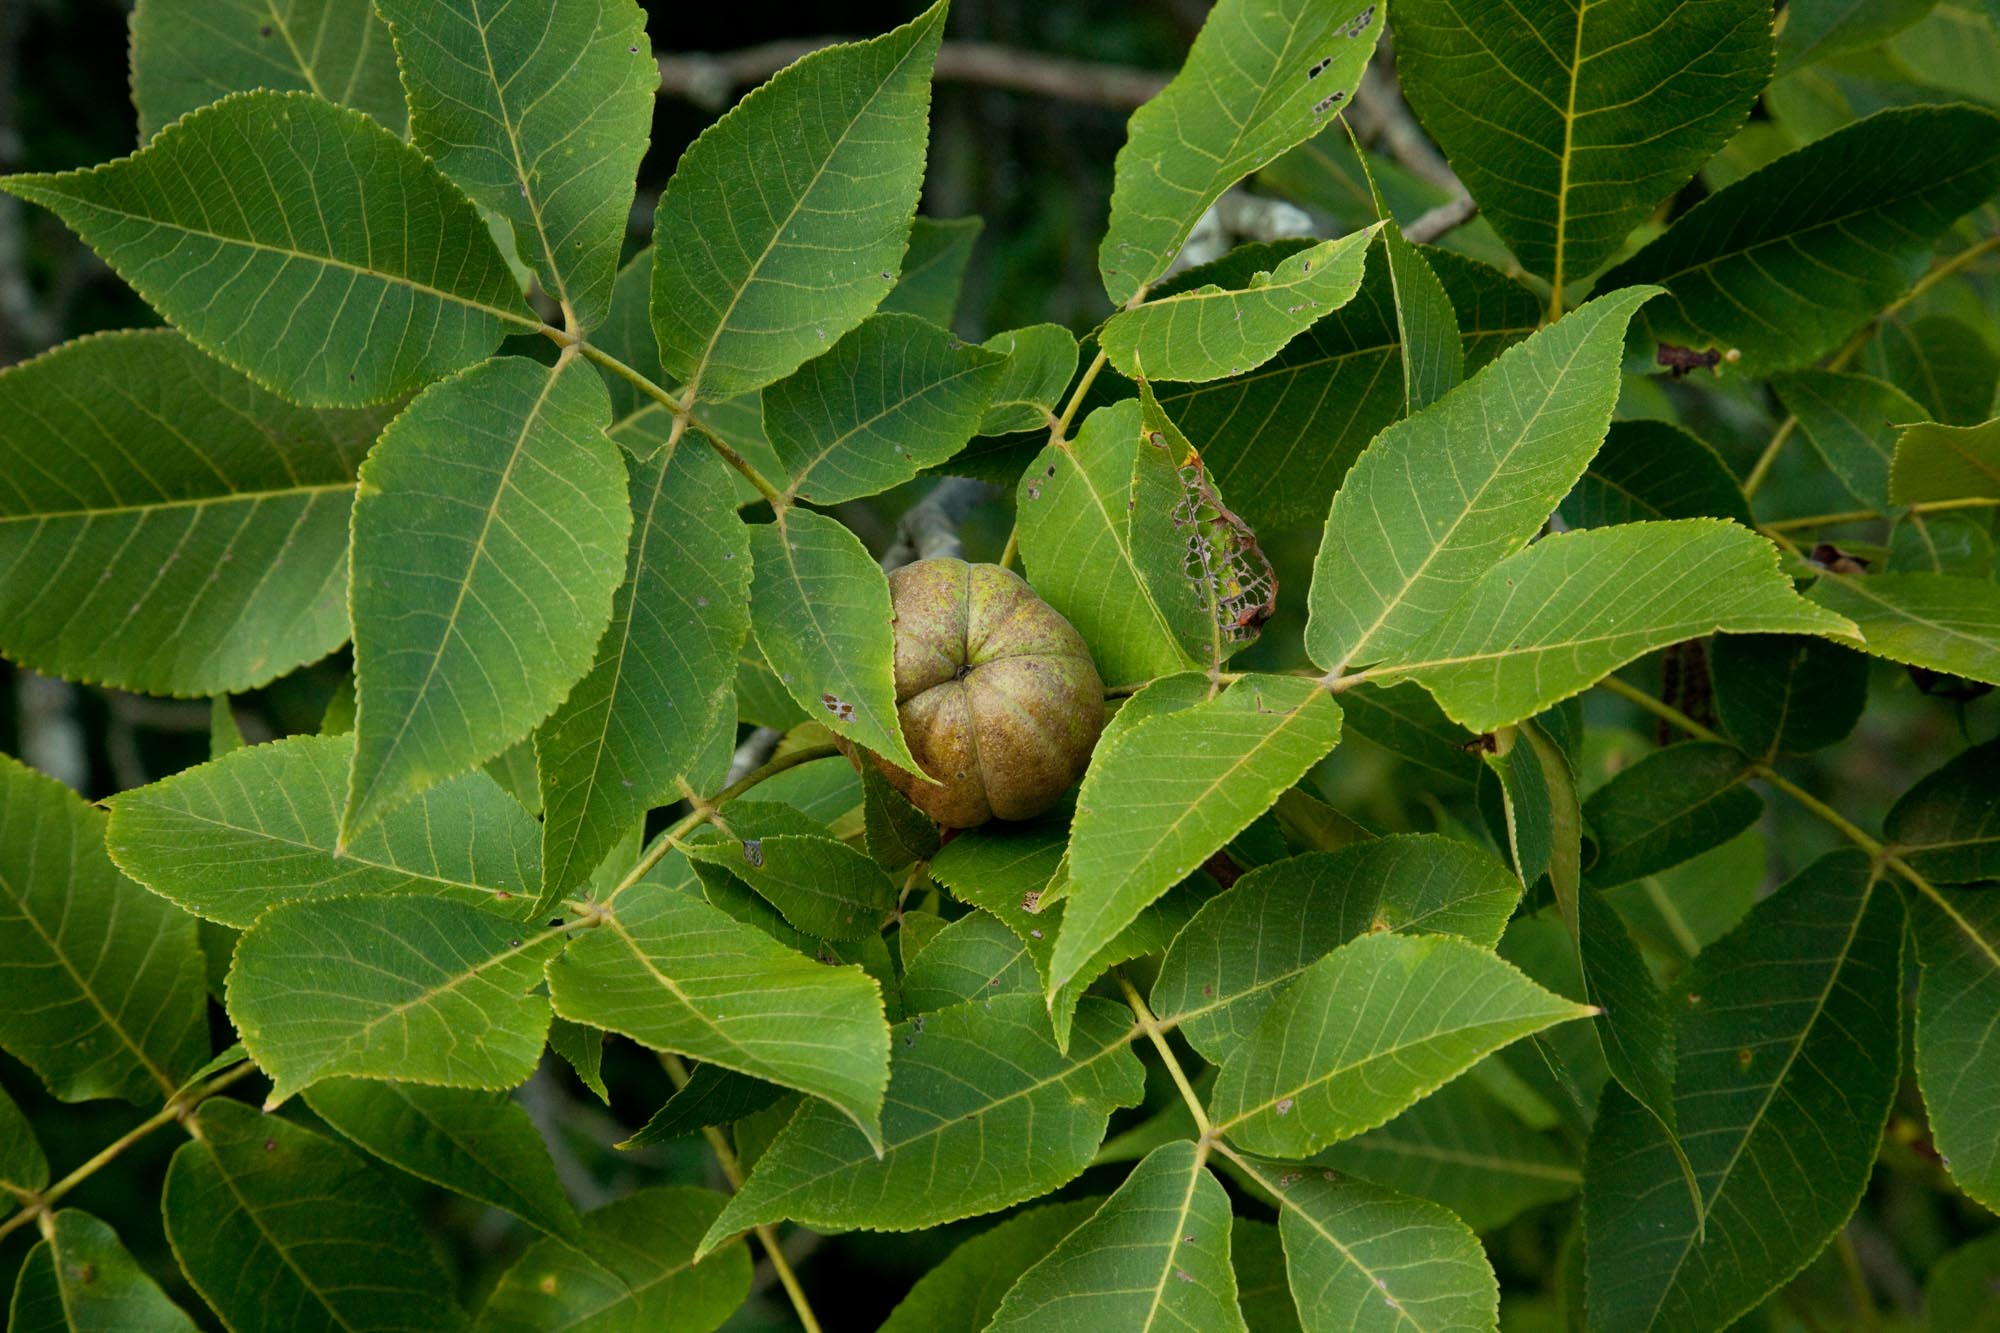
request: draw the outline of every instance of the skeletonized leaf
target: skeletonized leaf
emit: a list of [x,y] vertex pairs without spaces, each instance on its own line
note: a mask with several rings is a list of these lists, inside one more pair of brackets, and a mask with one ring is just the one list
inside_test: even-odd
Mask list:
[[1962,427],[1931,424],[1915,425],[1897,435],[1889,485],[1889,500],[1898,505],[1973,497],[2000,498],[2000,418],[1979,425]]
[[178,1148],[167,1171],[162,1204],[167,1237],[191,1284],[236,1333],[301,1333],[305,1330],[459,1329],[466,1321],[449,1294],[453,1285],[434,1257],[433,1245],[409,1206],[383,1175],[334,1141],[239,1102],[215,1097],[202,1104],[196,1121],[201,1133]]
[[1689,179],[1742,125],[1772,69],[1771,14],[1761,0],[1651,0],[1592,6],[1538,0],[1521,8],[1455,5],[1448,0],[1401,0],[1395,11],[1399,74],[1412,106],[1438,141],[1486,217],[1526,268],[1561,287],[1585,277],[1614,254],[1634,226]]
[[1077,974],[1084,963],[1172,885],[1185,878],[1263,812],[1339,742],[1341,709],[1317,682],[1291,677],[1250,675],[1234,683],[1221,695],[1181,711],[1151,717],[1099,746],[1080,791],[1070,853],[1071,891],[1050,968],[1050,993]]
[[830,1108],[808,1101],[765,1152],[703,1242],[703,1252],[744,1228],[787,1218],[818,1228],[917,1229],[993,1210],[1049,1192],[1077,1176],[1091,1160],[1114,1107],[1136,1105],[1142,1094],[1142,1067],[1128,1048],[1129,1014],[1106,1001],[1087,997],[1079,1008],[1068,1054],[1056,1047],[1041,998],[1020,994],[967,1003],[911,1019],[896,1028],[879,1155],[862,1133]]
[[540,1333],[554,1329],[672,1329],[676,1333],[706,1333],[722,1324],[743,1302],[750,1289],[751,1265],[746,1247],[738,1243],[694,1265],[694,1246],[724,1204],[723,1195],[682,1185],[640,1189],[584,1216],[580,1243],[571,1246],[551,1237],[537,1242],[503,1275],[474,1327],[481,1333]]
[[645,152],[659,77],[645,33],[645,15],[633,0],[587,0],[550,6],[495,4],[490,0],[382,0],[382,13],[394,32],[397,61],[408,93],[413,141],[477,202],[511,222],[525,258],[549,294],[585,328],[596,328],[608,309],[638,163]]
[[1804,753],[1838,743],[1854,729],[1865,707],[1868,690],[1868,659],[1851,648],[1815,637],[1783,635],[1727,635],[1714,640],[1708,648],[1717,712],[1730,735],[1750,754]]
[[882,492],[951,457],[973,436],[987,407],[1002,363],[997,354],[963,343],[944,329],[908,314],[877,314],[762,394],[764,428],[790,479],[787,494],[823,505]]
[[1679,1019],[1675,1092],[1677,1131],[1698,1183],[1703,1216],[1697,1219],[1689,1193],[1671,1181],[1678,1170],[1664,1127],[1619,1088],[1606,1089],[1586,1160],[1587,1277],[1592,1328],[1609,1331],[1724,1327],[1805,1266],[1852,1211],[1866,1185],[1899,1075],[1902,908],[1858,852],[1823,857],[1754,909],[1731,934],[1699,954],[1675,996]]
[[1181,1034],[1201,1053],[1218,1064],[1254,1034],[1264,1014],[1286,985],[1335,948],[1371,930],[1458,934],[1490,949],[1497,941],[1522,892],[1520,882],[1498,861],[1474,846],[1438,835],[1390,836],[1327,853],[1311,853],[1257,867],[1201,910],[1168,950],[1151,993],[1151,1007],[1160,1018],[1177,1020]]
[[1250,1151],[1298,1157],[1381,1124],[1499,1047],[1559,1022],[1588,1015],[1593,1011],[1543,989],[1496,955],[1450,935],[1411,936],[1387,932],[1363,935],[1309,967],[1268,1009],[1250,1039],[1236,1048],[1222,1066],[1210,1109],[1219,1130]]
[[1849,621],[1799,597],[1778,567],[1776,549],[1761,535],[1723,520],[1693,519],[1631,524],[1554,535],[1492,566],[1429,632],[1399,656],[1454,720],[1479,733],[1531,716],[1593,684],[1618,667],[1660,646],[1717,632],[1792,632],[1854,637]]
[[621,1033],[656,1049],[681,1053],[828,1100],[828,1115],[855,1123],[857,1136],[876,1140],[890,1052],[878,984],[857,967],[830,968],[779,944],[758,928],[737,922],[692,892],[692,875],[678,858],[669,858],[671,880],[649,878],[615,896],[600,927],[579,934],[546,968],[551,1000],[564,1017]]
[[352,588],[357,690],[356,752],[341,832],[349,838],[422,790],[483,762],[523,737],[554,710],[589,665],[623,574],[631,517],[621,456],[604,434],[610,407],[600,379],[581,359],[565,356],[551,368],[517,356],[493,360],[425,391],[391,425],[364,464],[355,508]]
[[1912,283],[1944,229],[2000,187],[2000,116],[1968,105],[1887,109],[1816,140],[1717,192],[1675,220],[1666,233],[1600,277],[1601,287],[1660,282],[1670,293],[1640,314],[1634,326],[1652,342],[1741,351],[1740,372],[1759,375],[1812,363]]
[[1174,1326],[1228,1333],[1246,1331],[1230,1260],[1231,1206],[1227,1193],[1208,1171],[1196,1144],[1183,1140],[1157,1148],[1134,1169],[1116,1191],[1017,1280],[987,1327],[995,1333],[1063,1327],[1134,1329]]
[[527,1081],[541,1057],[549,1022],[548,998],[530,993],[563,938],[560,929],[536,930],[458,901],[408,897],[309,900],[282,904],[265,912],[238,942],[228,979],[227,1008],[250,1055],[271,1078],[276,1102],[323,1078],[345,1075],[393,1079],[463,1088],[502,1089]]
[[1866,376],[1808,369],[1777,377],[1773,383],[1786,409],[1796,416],[1805,437],[1856,500],[1867,506],[1885,506],[1889,498],[1891,457],[1898,426],[1924,420],[1926,411],[1893,385]]
[[230,92],[264,89],[307,92],[365,113],[400,136],[408,120],[390,36],[369,0],[292,0],[281,7],[264,0],[139,0],[131,15],[131,83],[142,145],[173,120]]
[[1100,1203],[1099,1199],[1081,1199],[1029,1208],[965,1242],[916,1282],[878,1333],[983,1333],[1016,1279],[1090,1216]]
[[0,186],[58,213],[159,311],[197,345],[299,403],[352,406],[387,399],[486,358],[506,332],[538,328],[475,207],[424,156],[363,116],[306,94],[252,92],[232,95],[174,122],[136,155],[84,171],[8,177]]
[[2000,685],[2000,589],[1990,579],[1927,573],[1888,573],[1851,577],[1826,570],[1808,594],[1814,602],[1852,621],[1859,631],[1862,648],[1871,655]]
[[1574,1196],[1583,1178],[1576,1156],[1551,1135],[1533,1130],[1473,1075],[1446,1084],[1382,1126],[1317,1153],[1312,1161],[1445,1206],[1476,1231],[1496,1229],[1526,1209]]
[[1210,12],[1178,74],[1162,91],[1135,112],[1115,165],[1109,226],[1098,256],[1100,273],[1113,306],[1122,306],[1162,275],[1203,212],[1233,184],[1323,128],[1354,90],[1382,28],[1382,4],[1293,0],[1258,6],[1247,0],[1225,0]]
[[1996,1033],[1992,1015],[2000,1011],[2000,890],[1988,887],[1909,894],[1921,973],[1916,999],[1916,1070],[1936,1148],[1951,1177],[1969,1195],[1990,1209],[2000,1209],[2000,1141],[1991,1130],[2000,1120],[2000,1033]]
[[1464,1223],[1440,1206],[1317,1167],[1239,1160],[1248,1174],[1276,1200],[1290,1286],[1305,1333],[1401,1333],[1405,1330],[1470,1330],[1496,1327],[1499,1286],[1477,1238]]
[[1373,227],[1293,253],[1268,272],[1258,272],[1239,290],[1209,284],[1162,297],[1113,316],[1100,332],[1101,346],[1113,365],[1127,375],[1166,381],[1204,381],[1239,375],[1263,364],[1306,328],[1350,300],[1360,285],[1366,252],[1379,228]]
[[0,1046],[35,1071],[55,1096],[69,1102],[110,1096],[149,1105],[173,1095],[208,1053],[202,959],[192,918],[121,875],[104,851],[104,817],[64,785],[0,754],[0,987],[11,999],[0,1011]]
[[1627,321],[1652,290],[1634,289],[1599,298],[1515,346],[1434,405],[1383,431],[1361,456],[1333,500],[1315,566],[1305,643],[1316,664],[1333,670],[1401,656],[1493,563],[1525,545],[1577,479],[1603,439],[1618,389],[1618,360]]
[[0,650],[17,662],[48,673],[152,693],[191,695],[245,690],[326,654],[347,637],[346,559],[355,470],[388,414],[383,410],[318,412],[290,405],[164,329],[85,337],[0,374]]
[[1165,515],[1135,526],[1131,509],[1135,458],[1141,446],[1141,405],[1128,400],[1091,412],[1074,441],[1053,441],[1038,454],[1019,484],[1018,503],[1022,564],[1036,592],[1073,624],[1089,645],[1099,672],[1108,685],[1140,681],[1182,670],[1195,663],[1181,643],[1182,616],[1160,602],[1144,570],[1180,570],[1183,550]]
[[748,96],[688,148],[659,202],[655,233],[652,316],[664,370],[710,401],[731,398],[774,382],[826,348],[865,319],[892,289],[914,215],[925,158],[931,70],[945,22],[942,2],[901,27],[871,41],[825,47],[792,64]]
[[625,573],[593,666],[534,735],[543,807],[543,904],[580,883],[645,811],[681,797],[683,784],[697,794],[713,794],[726,775],[736,724],[735,665],[749,629],[748,594],[751,577],[747,530],[734,511],[723,463],[711,450],[693,444],[643,462],[627,461],[633,522]]
[[752,528],[751,624],[760,649],[793,699],[817,722],[912,772],[919,771],[900,730],[894,687],[892,612],[886,577],[855,535],[831,517],[789,506],[772,523]]
[[154,891],[200,917],[243,928],[274,904],[297,899],[416,894],[496,906],[511,897],[530,905],[539,880],[536,822],[485,773],[470,773],[433,787],[335,851],[353,746],[351,736],[296,736],[244,749],[118,797],[113,803],[107,842],[121,869]]
[[1648,876],[1688,860],[1727,841],[1755,823],[1763,810],[1763,799],[1743,784],[1751,764],[1734,746],[1692,740],[1647,754],[1597,789],[1583,805],[1583,812],[1596,842],[1596,858],[1586,867],[1588,882],[1601,889]]
[[417,1083],[338,1078],[317,1082],[304,1094],[308,1106],[335,1130],[371,1154],[419,1178],[510,1213],[549,1234],[575,1236],[579,1225],[541,1135],[522,1107],[505,1093],[428,1086]]
[[1936,882],[1961,883],[2000,877],[2000,742],[1989,742],[1967,749],[1917,783],[1896,802],[1886,819],[1885,834],[1902,857],[1924,876]]
[[110,1227],[95,1217],[71,1208],[52,1214],[50,1232],[29,1251],[19,1271],[10,1311],[8,1333],[115,1333],[119,1330],[144,1330],[148,1333],[196,1333],[197,1326],[163,1291],[133,1258]]

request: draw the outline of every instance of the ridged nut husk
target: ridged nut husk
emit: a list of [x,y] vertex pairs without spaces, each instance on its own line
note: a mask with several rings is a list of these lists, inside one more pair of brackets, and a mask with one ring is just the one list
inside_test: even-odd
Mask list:
[[992,819],[1023,820],[1048,809],[1082,775],[1104,723],[1103,685],[1081,635],[1019,577],[997,565],[934,558],[905,566],[889,574],[895,622],[895,687],[901,726],[913,755],[935,782],[926,782],[885,762],[879,766],[901,792],[941,825],[967,829]]

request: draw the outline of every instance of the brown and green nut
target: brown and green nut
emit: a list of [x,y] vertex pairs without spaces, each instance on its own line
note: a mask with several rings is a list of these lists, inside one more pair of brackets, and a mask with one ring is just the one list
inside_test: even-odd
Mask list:
[[1081,635],[1019,577],[997,565],[934,558],[905,566],[889,574],[895,629],[895,682],[900,724],[912,753],[933,783],[884,763],[880,765],[893,784],[921,810],[946,827],[968,828],[996,818],[1022,820],[1048,809],[1081,776],[1104,723],[1103,685]]

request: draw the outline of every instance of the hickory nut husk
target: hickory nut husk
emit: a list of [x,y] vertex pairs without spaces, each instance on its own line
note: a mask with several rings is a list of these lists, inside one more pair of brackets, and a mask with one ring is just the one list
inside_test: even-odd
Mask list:
[[1049,808],[1081,775],[1104,724],[1103,685],[1081,635],[1019,577],[997,565],[932,558],[905,566],[889,574],[895,629],[894,675],[899,717],[910,750],[933,783],[882,762],[882,771],[911,802],[941,825],[966,829],[993,819],[1027,819]]

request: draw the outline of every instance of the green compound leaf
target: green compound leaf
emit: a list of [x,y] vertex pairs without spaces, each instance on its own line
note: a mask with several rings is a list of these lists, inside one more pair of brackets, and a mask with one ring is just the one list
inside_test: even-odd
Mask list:
[[121,875],[104,851],[104,816],[60,783],[0,754],[0,985],[11,1000],[0,1012],[0,1046],[35,1072],[54,1095],[65,1102],[113,1097],[153,1105],[174,1094],[208,1055],[203,963],[192,918]]
[[1524,547],[1575,482],[1603,439],[1617,393],[1619,356],[1627,321],[1652,290],[1636,288],[1594,300],[1510,350],[1432,406],[1383,431],[1358,460],[1333,500],[1312,579],[1306,646],[1316,664],[1334,670],[1400,656],[1497,560]]
[[507,1212],[552,1235],[575,1237],[579,1220],[566,1197],[544,1140],[524,1109],[507,1094],[409,1083],[340,1078],[315,1083],[305,1094],[307,1105],[336,1131],[371,1154],[419,1178]]
[[524,257],[548,293],[585,329],[597,327],[607,311],[639,162],[646,149],[659,77],[645,33],[645,15],[633,0],[586,0],[549,7],[478,0],[383,0],[382,11],[394,34],[397,61],[408,93],[413,141],[479,204],[511,222]]
[[1075,336],[1057,324],[1039,324],[997,333],[980,346],[1006,359],[995,379],[993,393],[977,430],[982,436],[1047,429],[1076,372],[1078,349]]
[[1887,573],[1858,577],[1823,571],[1809,594],[1813,602],[1853,622],[1859,631],[1862,648],[1871,655],[2000,685],[2000,589],[1990,579],[1927,573]]
[[300,1330],[460,1329],[466,1321],[449,1294],[453,1285],[434,1257],[434,1246],[406,1201],[383,1175],[336,1142],[239,1102],[217,1097],[202,1103],[196,1122],[201,1134],[178,1148],[168,1169],[162,1203],[167,1238],[191,1284],[236,1333],[296,1333]]
[[1099,1199],[1081,1199],[1029,1208],[965,1242],[916,1282],[878,1333],[983,1333],[1016,1280],[1097,1209]]
[[1177,1021],[1181,1034],[1203,1055],[1218,1065],[1254,1034],[1267,1010],[1291,981],[1332,950],[1371,930],[1457,934],[1487,948],[1495,946],[1521,895],[1521,882],[1492,856],[1468,844],[1438,835],[1396,835],[1328,852],[1315,852],[1257,867],[1201,910],[1168,950],[1150,996],[1156,1015]]
[[561,947],[561,929],[532,929],[457,901],[415,897],[304,900],[280,905],[261,915],[238,942],[227,983],[227,1008],[251,1057],[273,1080],[272,1102],[281,1101],[320,1079],[344,1075],[392,1079],[462,1088],[505,1089],[526,1081],[541,1058],[550,1018],[549,999],[529,992],[541,979],[542,964]]
[[1894,385],[1864,376],[1809,369],[1776,377],[1772,382],[1786,409],[1796,416],[1804,436],[1845,488],[1864,506],[1886,506],[1889,500],[1891,460],[1898,427],[1926,419],[1927,412]]
[[1040,993],[1039,976],[1026,944],[1003,922],[984,911],[975,911],[945,926],[905,968],[902,986],[903,1005],[907,1014],[930,1012],[961,1002],[1001,994]]
[[0,648],[10,659],[43,672],[150,693],[196,695],[245,691],[333,650],[349,635],[345,599],[349,514],[360,460],[388,417],[386,411],[314,411],[290,405],[164,329],[84,337],[0,374]]
[[646,462],[626,461],[633,520],[626,570],[593,666],[535,734],[534,742],[544,814],[542,906],[583,881],[645,812],[692,792],[713,793],[726,777],[736,724],[735,670],[749,627],[749,533],[735,512],[725,466],[712,450],[692,443]]
[[764,428],[790,479],[786,494],[822,505],[880,493],[957,454],[978,428],[998,379],[999,355],[964,343],[945,330],[911,315],[885,314],[870,317],[835,345],[762,393]]
[[766,834],[753,817],[740,819],[734,806],[722,816],[732,837],[690,842],[685,851],[693,859],[727,868],[778,909],[788,924],[805,935],[827,940],[846,941],[876,936],[897,903],[897,889],[884,870],[859,849],[827,836],[786,832],[782,823]]
[[1561,288],[1587,275],[1615,254],[1631,229],[1687,181],[1740,127],[1772,72],[1771,12],[1760,0],[1626,0],[1596,5],[1534,0],[1520,8],[1457,5],[1450,0],[1400,0],[1395,9],[1399,74],[1412,107],[1437,140],[1487,218],[1526,268]]
[[1509,1106],[1484,1088],[1476,1075],[1449,1082],[1381,1127],[1335,1145],[1314,1156],[1313,1162],[1444,1206],[1476,1231],[1495,1230],[1527,1209],[1571,1197],[1581,1186],[1582,1174],[1574,1154],[1551,1135],[1530,1129]]
[[832,1108],[808,1101],[772,1143],[703,1242],[703,1253],[742,1229],[788,1217],[812,1228],[912,1230],[991,1211],[1047,1193],[1077,1176],[1091,1162],[1114,1107],[1137,1105],[1142,1095],[1143,1069],[1129,1050],[1130,1020],[1124,1008],[1090,997],[1081,1002],[1067,1055],[1056,1047],[1041,998],[1027,994],[970,1002],[912,1019],[896,1028],[880,1150]]
[[818,723],[914,773],[919,769],[901,734],[894,688],[892,612],[886,577],[855,535],[831,517],[792,506],[780,512],[775,522],[751,529],[754,576],[751,591],[751,622],[759,647],[791,697]]
[[118,1330],[145,1330],[149,1333],[196,1333],[197,1325],[169,1298],[123,1246],[113,1229],[92,1215],[66,1208],[50,1217],[51,1231],[24,1257],[10,1308],[9,1333],[114,1333]]
[[[1343,475],[1374,436],[1405,414],[1407,400],[1395,282],[1385,249],[1368,250],[1362,284],[1354,299],[1286,345],[1269,363],[1246,375],[1201,385],[1159,385],[1159,400],[1187,436],[1198,444],[1217,484],[1240,514],[1261,532],[1321,521]],[[1510,344],[1535,331],[1543,310],[1536,294],[1497,270],[1449,251],[1419,251],[1445,288],[1461,327],[1466,371],[1477,370]],[[1232,285],[1287,253],[1280,245],[1246,245],[1217,261],[1161,284],[1164,293],[1197,279]]]
[[877,308],[884,313],[905,313],[946,328],[952,325],[960,297],[965,271],[985,223],[976,216],[941,220],[920,216],[914,218],[895,286]]
[[2000,1210],[2000,1145],[1991,1128],[2000,1121],[2000,1036],[1991,1020],[2000,1009],[2000,891],[1990,887],[1908,894],[1921,970],[1916,1000],[1916,1070],[1936,1148],[1947,1170],[1961,1189],[1988,1208]]
[[741,924],[700,898],[685,863],[669,857],[669,880],[650,878],[616,895],[601,926],[580,934],[547,968],[550,998],[563,1017],[621,1033],[649,1047],[681,1054],[826,1099],[830,1115],[863,1127],[856,1134],[878,1141],[883,1090],[888,1080],[889,1042],[878,984],[857,966],[830,968],[783,946],[754,926]]
[[1291,677],[1250,675],[1231,685],[1223,694],[1181,711],[1149,718],[1100,746],[1081,787],[1070,853],[1070,873],[1074,881],[1050,966],[1049,993],[1077,975],[1085,962],[1136,918],[1143,908],[1193,871],[1246,827],[1338,744],[1342,710],[1317,682]]
[[536,1242],[502,1277],[475,1325],[479,1333],[541,1333],[554,1329],[671,1329],[676,1333],[709,1333],[735,1312],[749,1294],[753,1266],[744,1244],[731,1245],[695,1265],[694,1247],[725,1202],[723,1195],[683,1185],[642,1189],[585,1215],[581,1239],[573,1246],[552,1238]]
[[1861,6],[1842,0],[1799,0],[1789,11],[1778,45],[1779,71],[1784,74],[1846,51],[1869,47],[1911,26],[1935,7],[1935,0],[1878,0]]
[[632,519],[621,456],[605,435],[610,410],[600,378],[580,359],[564,357],[552,368],[520,357],[495,359],[423,392],[391,425],[364,465],[355,509],[352,595],[358,704],[356,755],[341,831],[350,838],[409,798],[498,754],[549,716],[589,666],[621,580]]
[[1592,1011],[1543,989],[1493,953],[1451,935],[1413,936],[1387,932],[1363,935],[1309,967],[1268,1009],[1250,1039],[1234,1051],[1222,1066],[1210,1108],[1218,1129],[1249,1151],[1299,1157],[1384,1123],[1418,1099],[1454,1078],[1498,1047]]
[[1647,520],[1702,517],[1729,518],[1751,527],[1754,521],[1737,479],[1719,455],[1701,439],[1671,423],[1654,420],[1612,421],[1603,445],[1561,506],[1561,514],[1571,527],[1602,527]]
[[1238,1305],[1236,1276],[1230,1262],[1231,1210],[1229,1195],[1204,1165],[1205,1153],[1184,1139],[1155,1149],[1133,1170],[1115,1192],[1017,1280],[987,1327],[995,1333],[1017,1333],[1060,1326],[1134,1330],[1172,1327],[1240,1333],[1247,1329]]
[[45,1154],[31,1126],[11,1096],[0,1087],[0,1192],[10,1196],[0,1201],[10,1213],[19,1200],[16,1196],[26,1193],[39,1193],[49,1182],[49,1167]]
[[470,773],[431,788],[337,850],[339,817],[353,751],[352,736],[297,736],[243,749],[114,799],[107,841],[113,856],[127,874],[191,913],[232,927],[249,927],[266,908],[293,900],[415,894],[492,907],[502,914],[524,915],[539,885],[538,829],[532,817],[483,772]]
[[1868,660],[1862,653],[1821,638],[1788,635],[1727,635],[1710,642],[1708,651],[1717,712],[1730,735],[1751,755],[1769,757],[1779,753],[1806,753],[1838,743],[1854,729],[1865,708],[1868,691]]
[[1270,4],[1225,0],[1211,11],[1175,79],[1131,117],[1127,142],[1116,159],[1109,227],[1099,253],[1099,270],[1113,305],[1123,306],[1162,275],[1202,214],[1227,188],[1323,128],[1355,89],[1382,28],[1382,4],[1291,0]]
[[1692,519],[1623,525],[1554,535],[1492,566],[1426,636],[1407,648],[1403,661],[1453,719],[1479,733],[1524,719],[1588,687],[1618,667],[1658,647],[1716,632],[1787,632],[1854,637],[1848,621],[1800,598],[1778,567],[1776,549],[1761,535],[1722,520]]
[[365,117],[308,95],[252,92],[227,97],[172,124],[136,155],[85,171],[7,177],[0,187],[56,212],[155,308],[197,345],[295,401],[333,407],[385,400],[486,358],[506,332],[538,328],[476,209],[425,157]]
[[1660,282],[1670,293],[1639,316],[1635,326],[1649,342],[1741,351],[1740,372],[1755,375],[1812,364],[1913,282],[1945,228],[2000,187],[2000,117],[1987,110],[1960,105],[1885,110],[1810,143],[1717,192],[1676,220],[1666,233],[1602,276],[1602,287]]
[[1238,1160],[1240,1166],[1279,1204],[1279,1225],[1293,1298],[1305,1333],[1401,1333],[1405,1330],[1479,1329],[1496,1327],[1499,1286],[1477,1238],[1465,1224],[1442,1207],[1320,1168]]
[[1962,883],[2000,877],[2000,779],[2000,742],[1989,742],[1966,750],[1916,784],[1896,802],[1885,822],[1885,834],[1906,861],[1927,878],[1937,882]]
[[1893,891],[1877,882],[1862,854],[1842,852],[1820,859],[1752,911],[1733,932],[1700,954],[1674,996],[1679,1016],[1675,1094],[1677,1129],[1700,1189],[1702,1217],[1673,1177],[1679,1172],[1664,1128],[1621,1089],[1607,1089],[1590,1142],[1586,1171],[1587,1283],[1593,1330],[1695,1329],[1725,1327],[1806,1265],[1852,1212],[1868,1180],[1899,1074],[1902,908]]
[[625,1150],[691,1136],[708,1127],[729,1125],[751,1116],[791,1095],[784,1088],[705,1062],[696,1066],[690,1077],[637,1132],[615,1146]]
[[1915,425],[1897,435],[1889,485],[1889,500],[1898,505],[1973,497],[2000,498],[2000,418],[1979,425],[1959,427],[1931,424]]
[[872,41],[832,46],[798,60],[741,101],[687,150],[659,202],[655,234],[652,315],[664,370],[709,401],[734,397],[778,380],[858,326],[889,294],[910,233],[925,160],[931,71],[945,23],[942,1],[909,23]]
[[1129,376],[1165,381],[1205,381],[1241,375],[1265,363],[1306,328],[1352,299],[1360,284],[1366,252],[1380,225],[1295,252],[1269,271],[1255,273],[1240,290],[1209,284],[1165,296],[1116,315],[1101,329],[1101,345],[1113,366]]
[[130,24],[133,101],[138,109],[140,143],[145,143],[172,121],[229,93],[257,89],[306,92],[364,113],[401,136],[408,120],[389,32],[368,0],[290,0],[278,6],[267,0],[138,0]]
[[1586,882],[1601,889],[1653,875],[1725,843],[1756,822],[1765,807],[1762,798],[1743,784],[1750,773],[1750,761],[1731,745],[1692,740],[1647,754],[1594,791],[1581,809],[1597,846],[1596,857],[1586,867]]
[[1153,576],[1165,570],[1178,577],[1184,555],[1184,539],[1175,533],[1166,514],[1153,516],[1157,521],[1134,523],[1133,497],[1135,465],[1141,445],[1141,407],[1126,400],[1091,412],[1074,440],[1053,441],[1039,453],[1019,483],[1017,502],[1022,562],[1035,591],[1075,626],[1089,646],[1100,674],[1108,685],[1147,680],[1186,669],[1196,661],[1182,645],[1182,627],[1197,608],[1164,606],[1153,591]]

